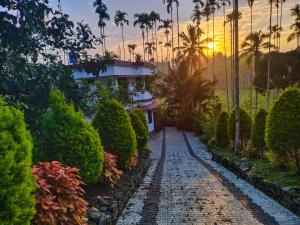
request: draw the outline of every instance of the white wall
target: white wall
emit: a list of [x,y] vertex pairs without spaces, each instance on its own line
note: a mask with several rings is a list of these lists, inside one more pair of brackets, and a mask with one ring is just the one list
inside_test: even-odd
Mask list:
[[152,123],[149,124],[148,117],[148,111],[144,111],[144,114],[146,118],[148,127],[148,132],[150,133],[155,131],[154,120],[154,114],[152,110],[151,109],[152,117]]

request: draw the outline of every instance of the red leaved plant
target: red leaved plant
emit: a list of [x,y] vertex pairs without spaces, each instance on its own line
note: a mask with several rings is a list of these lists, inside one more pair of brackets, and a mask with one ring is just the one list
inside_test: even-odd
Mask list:
[[104,181],[112,185],[116,184],[121,177],[123,173],[122,171],[117,168],[117,156],[114,155],[110,153],[104,151],[104,171],[103,175]]
[[37,212],[35,218],[34,223],[40,225],[55,225],[65,225],[69,224],[76,225],[83,225],[87,224],[87,220],[86,216],[88,204],[83,198],[84,192],[82,185],[84,185],[78,173],[79,169],[65,166],[59,162],[54,161],[50,163],[48,162],[40,163],[39,165],[33,166],[33,173],[37,179],[38,188],[36,194],[36,210]]
[[135,153],[131,158],[129,161],[127,167],[128,165],[128,169],[132,170],[136,168],[138,164],[138,153]]

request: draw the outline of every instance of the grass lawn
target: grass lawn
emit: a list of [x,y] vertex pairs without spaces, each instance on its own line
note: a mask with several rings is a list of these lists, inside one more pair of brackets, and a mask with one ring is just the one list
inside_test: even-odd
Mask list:
[[[241,107],[248,111],[249,113],[250,109],[250,90],[246,89],[242,89],[241,91],[240,89],[240,101]],[[221,103],[222,103],[222,108],[225,112],[227,109],[227,95],[226,90],[216,90],[216,94],[219,98]],[[262,95],[258,93],[258,102],[257,106],[258,110],[262,108],[266,109],[267,105],[267,97],[266,95]],[[252,108],[254,114],[255,106],[255,92],[253,89],[252,95],[253,103]],[[271,96],[271,105],[276,98],[277,95],[278,97],[278,94],[272,93]],[[231,93],[229,93],[230,105],[230,109],[232,109]]]
[[[282,188],[283,187],[291,186],[300,188],[300,177],[296,175],[296,168],[293,166],[289,166],[289,167],[285,169],[274,166],[271,162],[270,158],[270,154],[267,153],[265,159],[261,159],[247,158],[244,156],[236,156],[231,149],[227,148],[225,148],[216,151],[220,154],[227,157],[232,160],[236,162],[248,162],[254,164],[256,169],[256,173],[260,176],[265,178],[268,182],[271,182],[277,185]],[[241,159],[244,158],[243,160]]]

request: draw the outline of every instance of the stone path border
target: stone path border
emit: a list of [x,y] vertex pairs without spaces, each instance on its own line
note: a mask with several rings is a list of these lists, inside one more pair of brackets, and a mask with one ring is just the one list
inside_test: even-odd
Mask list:
[[147,194],[147,198],[145,199],[144,204],[142,215],[142,220],[141,218],[140,224],[147,225],[153,225],[157,224],[156,222],[156,218],[158,211],[158,206],[160,199],[160,193],[161,183],[166,152],[166,131],[164,128],[163,133],[162,150],[160,158],[158,163],[151,181],[149,189]]
[[267,225],[276,225],[278,224],[276,220],[268,214],[263,211],[260,206],[259,206],[252,201],[249,197],[245,195],[237,188],[230,183],[225,177],[220,174],[209,164],[200,158],[194,151],[189,141],[185,132],[183,130],[183,135],[186,145],[191,156],[193,157],[202,164],[215,176],[216,176],[219,181],[237,198],[246,209],[250,211],[253,216],[260,222]]

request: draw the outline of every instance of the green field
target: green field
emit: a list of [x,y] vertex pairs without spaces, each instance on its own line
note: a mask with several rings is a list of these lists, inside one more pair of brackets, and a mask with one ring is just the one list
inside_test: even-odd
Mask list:
[[[250,90],[244,89],[242,90],[240,90],[240,103],[241,107],[248,111],[249,113],[250,109]],[[217,89],[216,94],[219,98],[219,99],[222,104],[222,108],[225,112],[227,109],[227,97],[226,90],[218,90]],[[258,93],[257,96],[257,110],[261,109],[262,108],[266,109],[267,107],[267,97],[266,95],[262,95]],[[252,111],[254,114],[255,110],[255,101],[256,103],[255,91],[253,91],[252,94],[253,94],[252,98],[253,100]],[[270,96],[271,104],[276,98],[277,95],[278,97],[278,93],[271,93],[271,98]],[[232,110],[232,106],[231,93],[229,93],[230,110]]]

